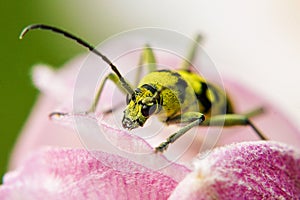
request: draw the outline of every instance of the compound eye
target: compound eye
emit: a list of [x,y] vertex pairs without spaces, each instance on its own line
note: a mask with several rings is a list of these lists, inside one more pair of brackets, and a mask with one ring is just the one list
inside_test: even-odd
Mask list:
[[144,105],[142,107],[141,112],[144,117],[147,117],[153,114],[156,110],[156,105],[154,104],[150,106]]

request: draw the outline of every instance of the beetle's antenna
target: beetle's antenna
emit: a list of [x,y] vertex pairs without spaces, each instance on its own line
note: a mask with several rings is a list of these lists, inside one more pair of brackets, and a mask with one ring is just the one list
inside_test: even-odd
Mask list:
[[31,30],[37,29],[48,30],[52,31],[56,33],[61,34],[70,39],[74,40],[81,45],[89,49],[89,51],[90,51],[101,57],[102,60],[108,64],[118,77],[122,85],[126,91],[129,95],[133,94],[134,92],[129,83],[126,81],[117,68],[106,56],[99,52],[96,48],[80,38],[68,32],[52,26],[41,24],[32,24],[34,25],[30,25],[24,28],[19,37],[21,39]]

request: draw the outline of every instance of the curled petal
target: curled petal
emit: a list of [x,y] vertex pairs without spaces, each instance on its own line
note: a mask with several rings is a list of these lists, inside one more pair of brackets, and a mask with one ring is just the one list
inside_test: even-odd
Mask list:
[[178,186],[175,190],[170,199],[260,199],[298,199],[300,196],[300,154],[290,147],[280,143],[274,142],[244,142],[242,143],[227,146],[216,149],[203,159],[198,158],[195,162],[195,168],[193,172],[188,175]]
[[[139,137],[122,130],[115,128],[108,124],[103,122],[97,118],[93,115],[88,115],[84,113],[82,114],[72,114],[64,116],[59,119],[60,124],[64,122],[76,128],[76,129],[79,134],[80,139],[84,141],[85,148],[91,152],[92,155],[95,150],[101,151],[120,156],[127,159],[139,164],[145,166],[150,169],[157,171],[161,171],[161,173],[171,176],[178,181],[182,180],[185,176],[185,175],[191,171],[186,167],[182,165],[169,161],[164,155],[160,154],[156,154],[151,146],[143,139]],[[99,158],[103,164],[110,166],[110,163],[106,163],[106,161]],[[93,156],[97,159],[97,154]]]

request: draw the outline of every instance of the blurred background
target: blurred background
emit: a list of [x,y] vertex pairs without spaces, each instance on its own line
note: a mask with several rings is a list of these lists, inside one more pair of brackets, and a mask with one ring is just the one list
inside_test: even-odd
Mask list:
[[205,37],[204,47],[221,73],[242,83],[263,96],[279,108],[296,124],[300,124],[300,91],[298,87],[299,83],[300,61],[300,2],[296,0],[284,1],[275,0],[251,1],[228,0],[223,2],[210,0],[174,1],[169,0],[161,1],[155,0],[146,2],[137,0],[125,1],[95,1],[89,0],[83,1],[69,0],[61,1],[57,0],[49,1],[23,1],[12,0],[7,2],[1,1],[0,60],[1,69],[0,84],[1,95],[0,134],[0,176],[2,177],[6,169],[8,159],[14,143],[24,124],[38,95],[38,91],[33,86],[31,80],[31,67],[38,63],[45,63],[57,67],[61,66],[68,60],[85,50],[70,41],[47,32],[33,32],[22,41],[18,40],[19,33],[26,25],[34,23],[44,23],[63,28],[80,36],[93,44],[97,44],[106,38],[121,31],[139,27],[160,27],[174,30],[191,37],[200,31]]

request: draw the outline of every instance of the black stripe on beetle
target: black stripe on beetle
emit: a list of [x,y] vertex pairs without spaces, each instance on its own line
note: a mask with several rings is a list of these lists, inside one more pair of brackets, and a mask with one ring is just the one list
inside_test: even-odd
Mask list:
[[212,105],[212,104],[207,95],[208,91],[208,87],[206,83],[203,82],[199,83],[201,84],[201,90],[198,92],[195,91],[195,94],[197,98],[199,103],[201,103],[204,108],[203,112],[206,113],[211,109]]
[[186,93],[186,89],[188,85],[186,81],[180,77],[178,77],[178,79],[176,83],[175,82],[175,87],[176,87],[179,93],[179,98],[181,103],[183,103],[185,100]]

